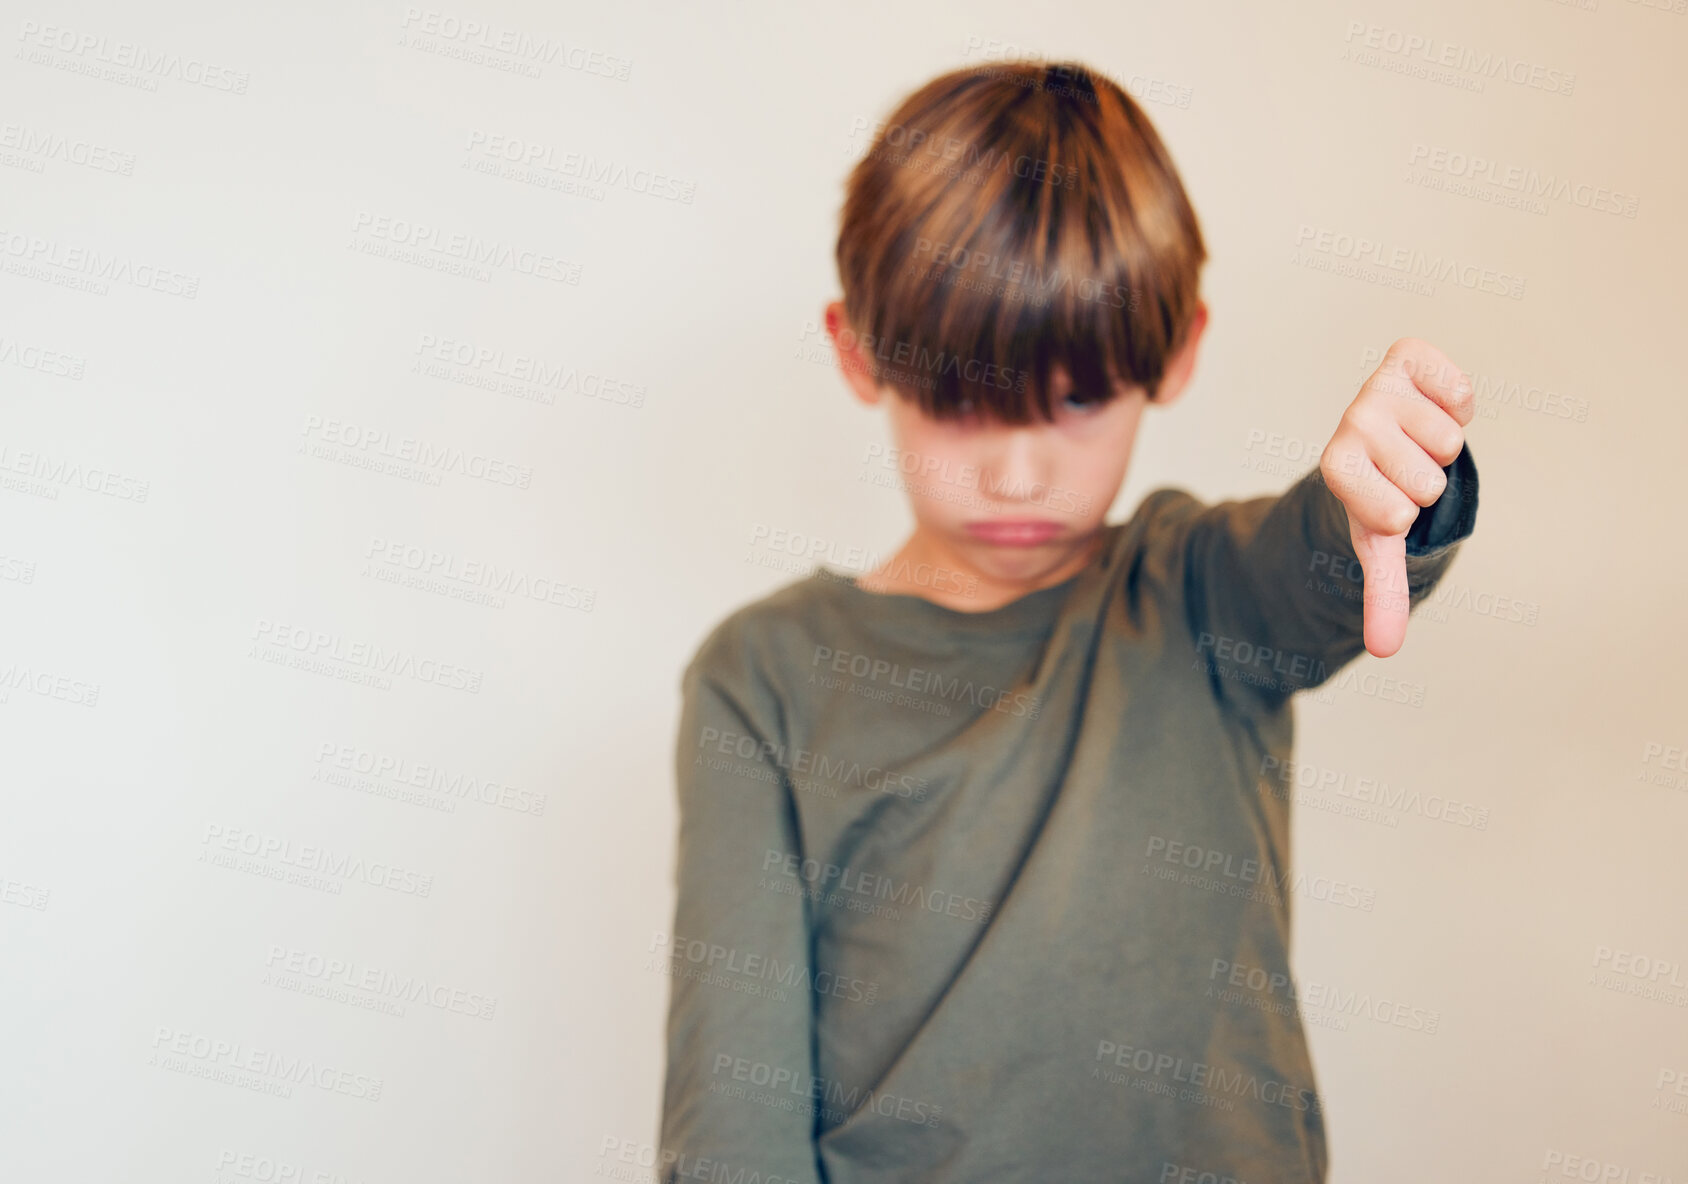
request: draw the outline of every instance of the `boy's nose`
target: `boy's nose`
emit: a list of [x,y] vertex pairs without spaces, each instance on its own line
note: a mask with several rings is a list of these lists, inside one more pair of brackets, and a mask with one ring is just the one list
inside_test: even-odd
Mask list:
[[988,454],[980,465],[982,492],[1001,502],[1014,503],[1030,501],[1032,489],[1048,483],[1047,463],[1039,429],[1035,426],[1004,427],[995,434]]

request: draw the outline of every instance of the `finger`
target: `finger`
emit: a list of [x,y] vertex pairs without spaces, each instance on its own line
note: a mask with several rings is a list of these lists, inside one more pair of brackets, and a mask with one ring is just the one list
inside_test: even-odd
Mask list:
[[1439,499],[1447,484],[1447,476],[1442,466],[1399,426],[1384,428],[1381,434],[1366,438],[1368,455],[1381,475],[1419,507],[1430,507]]
[[1362,565],[1363,593],[1363,640],[1368,653],[1381,658],[1392,656],[1403,645],[1410,609],[1405,562],[1405,535],[1375,533],[1350,520],[1351,539],[1358,559]]
[[1464,446],[1465,434],[1459,422],[1438,404],[1421,393],[1414,386],[1409,397],[1398,399],[1383,391],[1362,391],[1353,414],[1362,415],[1367,422],[1393,421],[1441,467],[1452,464]]
[[1409,398],[1418,392],[1441,408],[1462,427],[1470,423],[1475,413],[1475,400],[1471,380],[1441,350],[1418,338],[1402,338],[1390,346],[1373,379],[1381,392]]
[[1374,532],[1387,535],[1405,535],[1416,520],[1421,507],[1379,469],[1368,453],[1355,445],[1333,457],[1329,466],[1322,465],[1326,483],[1344,504],[1350,520]]

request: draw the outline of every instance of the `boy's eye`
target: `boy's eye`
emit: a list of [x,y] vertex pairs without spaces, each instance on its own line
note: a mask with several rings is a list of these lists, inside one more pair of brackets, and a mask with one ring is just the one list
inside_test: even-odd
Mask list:
[[1071,409],[1086,412],[1100,406],[1102,402],[1087,392],[1073,391],[1067,395],[1063,401],[1065,405]]

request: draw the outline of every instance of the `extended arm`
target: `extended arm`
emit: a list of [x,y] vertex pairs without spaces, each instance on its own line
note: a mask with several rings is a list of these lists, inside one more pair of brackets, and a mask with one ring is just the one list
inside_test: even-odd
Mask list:
[[[1185,602],[1198,653],[1222,698],[1246,695],[1274,705],[1295,691],[1319,685],[1365,650],[1363,637],[1365,577],[1352,542],[1346,510],[1315,467],[1281,495],[1202,505],[1180,490],[1175,495],[1185,500],[1173,510],[1189,517],[1181,526]],[[1474,531],[1478,488],[1477,470],[1468,443],[1443,471],[1448,483],[1435,503],[1421,510],[1406,536],[1405,589],[1410,605],[1417,605],[1444,575],[1463,540]]]
[[820,1184],[808,1095],[813,1063],[812,951],[806,898],[773,890],[787,881],[764,870],[774,858],[802,854],[791,790],[769,753],[774,749],[734,657],[727,655],[725,685],[703,674],[701,658],[686,673],[676,763],[680,818],[676,876],[677,898],[672,931],[656,944],[672,976],[666,1038],[667,1058],[660,1129],[659,1179],[665,1184],[691,1179],[752,1178]]

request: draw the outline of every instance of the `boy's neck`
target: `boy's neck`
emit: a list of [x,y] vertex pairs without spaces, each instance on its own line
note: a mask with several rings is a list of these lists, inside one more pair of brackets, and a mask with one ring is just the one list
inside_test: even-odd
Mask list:
[[[1023,564],[1024,574],[1017,573],[1013,563],[994,565],[989,569],[917,528],[892,558],[855,579],[856,586],[873,593],[912,595],[964,613],[991,612],[1039,590],[1070,580],[1088,566],[1102,546],[1106,523],[1071,547],[1053,566]],[[1008,549],[991,549],[1001,553]]]

